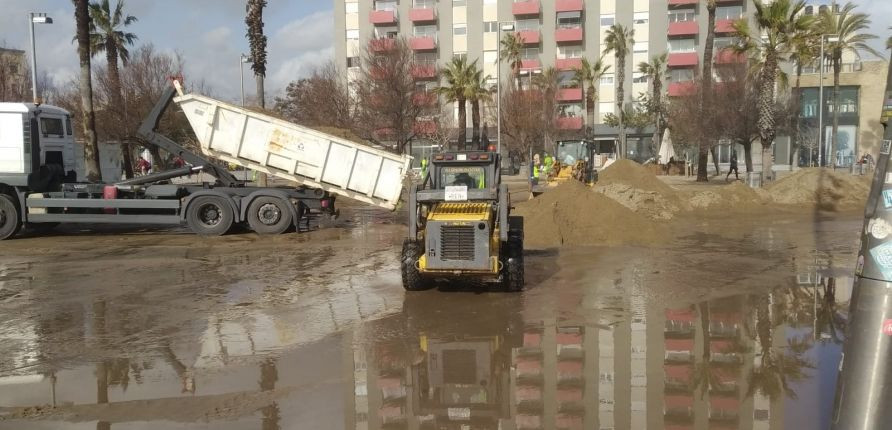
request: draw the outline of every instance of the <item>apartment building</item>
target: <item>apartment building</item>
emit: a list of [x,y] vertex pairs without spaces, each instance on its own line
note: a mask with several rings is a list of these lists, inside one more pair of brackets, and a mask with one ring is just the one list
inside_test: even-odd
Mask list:
[[[567,130],[582,130],[584,123],[582,91],[571,84],[573,69],[580,65],[582,57],[594,61],[603,53],[605,33],[612,24],[619,23],[635,31],[633,51],[625,66],[625,85],[626,103],[631,103],[649,88],[647,79],[637,72],[637,64],[668,52],[670,82],[667,89],[669,95],[681,94],[687,82],[692,80],[701,60],[707,25],[705,2],[699,0],[334,0],[336,62],[348,77],[357,70],[362,47],[377,38],[406,37],[421,65],[414,74],[421,88],[434,88],[437,84],[436,69],[458,55],[479,63],[486,74],[496,77],[500,40],[506,31],[518,32],[524,43],[521,74],[526,75],[552,66],[560,71],[563,90],[558,93],[558,127]],[[715,47],[731,44],[731,22],[752,14],[750,2],[742,0],[718,0]],[[612,54],[603,59],[612,69],[601,78],[594,118],[600,124],[606,114],[615,112],[617,88],[615,59]],[[717,54],[715,61],[720,62],[738,61],[735,56]],[[511,72],[508,67],[502,67],[501,80],[506,79]],[[513,30],[505,30],[505,23],[513,24]]]

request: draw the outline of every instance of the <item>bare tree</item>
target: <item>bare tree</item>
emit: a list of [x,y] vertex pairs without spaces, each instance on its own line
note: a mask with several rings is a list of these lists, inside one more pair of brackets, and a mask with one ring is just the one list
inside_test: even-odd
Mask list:
[[101,180],[101,174],[95,120],[95,114],[93,106],[93,96],[91,70],[91,44],[90,35],[91,23],[88,4],[88,0],[73,0],[75,7],[76,36],[80,66],[79,89],[82,111],[82,122],[84,130],[84,155],[86,175],[86,179],[92,182],[97,182]]
[[408,146],[418,134],[417,122],[427,108],[415,100],[416,89],[413,73],[416,66],[413,53],[404,38],[374,39],[363,49],[360,76],[353,84],[357,103],[356,113],[354,122],[356,130],[360,137],[381,145],[391,147],[395,152],[403,153],[409,150]]
[[[502,133],[505,138],[504,144],[512,155],[521,159],[527,159],[530,150],[537,152],[545,150],[547,137],[556,135],[554,89],[537,85],[532,88],[524,89],[511,85],[502,89],[502,116]],[[497,121],[495,112],[491,112],[493,122]]]
[[351,107],[353,103],[350,93],[333,62],[329,62],[315,69],[311,76],[294,81],[288,84],[284,96],[275,98],[275,109],[281,116],[290,121],[299,124],[316,127],[321,126],[343,129],[351,129],[353,125]]

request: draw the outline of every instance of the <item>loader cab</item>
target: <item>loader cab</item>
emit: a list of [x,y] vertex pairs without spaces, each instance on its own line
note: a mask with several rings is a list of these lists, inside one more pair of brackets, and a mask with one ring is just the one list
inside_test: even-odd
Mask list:
[[0,103],[0,176],[7,185],[20,186],[26,185],[28,175],[38,171],[43,166],[58,166],[60,171],[68,173],[68,177],[74,181],[75,162],[74,137],[70,115],[66,110],[50,105],[38,105],[31,103]]
[[465,186],[469,189],[486,189],[497,188],[500,183],[499,161],[498,154],[490,152],[474,151],[464,151],[460,152],[448,152],[438,153],[431,156],[431,169],[427,183],[430,189],[441,190],[454,186]]

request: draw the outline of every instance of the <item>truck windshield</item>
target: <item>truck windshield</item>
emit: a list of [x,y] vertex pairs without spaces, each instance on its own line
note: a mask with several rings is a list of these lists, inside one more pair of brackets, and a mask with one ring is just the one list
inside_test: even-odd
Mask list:
[[485,188],[485,169],[481,166],[456,166],[454,167],[444,167],[441,169],[440,182],[443,186],[457,186],[466,185],[469,189],[476,188],[480,189]]
[[581,142],[563,142],[559,144],[557,155],[557,160],[564,165],[573,165],[577,161],[585,158],[585,145]]

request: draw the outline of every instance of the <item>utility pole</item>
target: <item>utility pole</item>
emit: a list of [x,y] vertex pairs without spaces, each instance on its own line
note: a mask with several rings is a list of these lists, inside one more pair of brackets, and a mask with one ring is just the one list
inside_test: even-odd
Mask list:
[[[892,146],[892,117],[888,119],[866,208],[861,240],[849,313],[849,322],[836,390],[832,420],[832,430],[866,430],[887,428],[892,421],[892,389],[892,360],[892,255],[892,235],[889,231],[892,213],[884,209],[887,193],[892,194],[892,184],[886,185],[886,173],[892,171],[890,164],[890,150]],[[892,62],[887,73],[887,85],[883,105],[887,107],[892,96]]]

